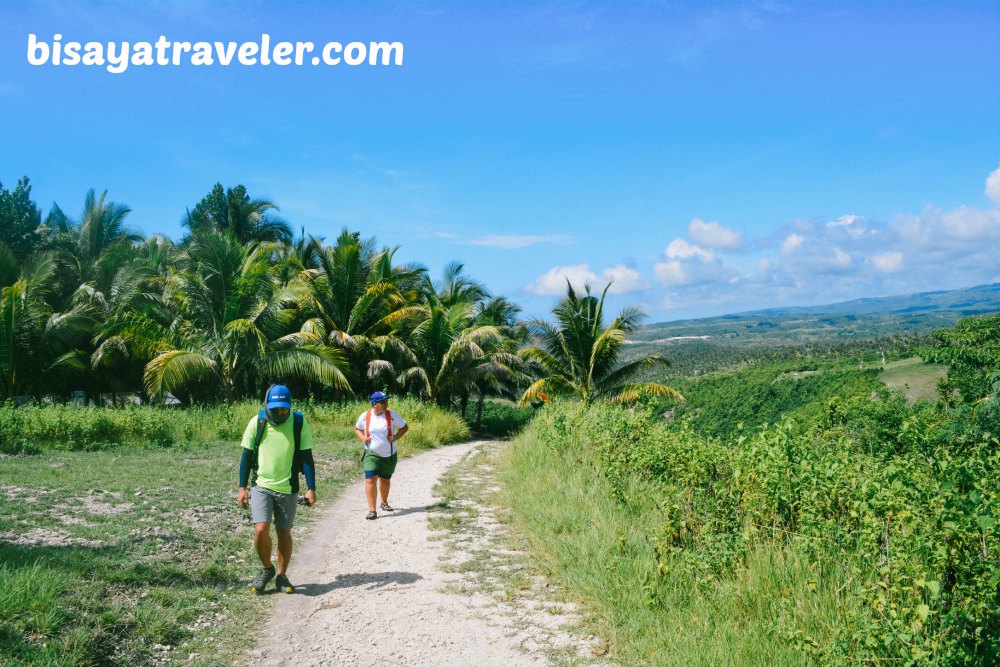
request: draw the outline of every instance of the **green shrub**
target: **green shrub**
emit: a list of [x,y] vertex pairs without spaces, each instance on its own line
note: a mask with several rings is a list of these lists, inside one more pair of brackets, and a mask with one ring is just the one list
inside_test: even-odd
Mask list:
[[[1000,525],[1000,447],[995,437],[980,437],[974,429],[955,439],[954,420],[929,404],[908,405],[900,394],[884,390],[874,396],[833,402],[816,428],[787,420],[730,442],[698,435],[687,422],[669,424],[642,410],[630,411],[606,405],[545,410],[513,444],[506,492],[526,531],[534,532],[541,552],[572,554],[552,561],[561,568],[598,548],[603,552],[590,565],[598,570],[574,578],[609,579],[614,585],[600,594],[619,605],[605,610],[613,632],[635,636],[673,636],[658,624],[676,621],[676,612],[698,604],[697,616],[712,615],[708,627],[727,626],[794,647],[802,659],[841,664],[892,660],[910,664],[972,665],[1000,663]],[[733,607],[717,598],[718,591],[731,591],[763,562],[784,563],[812,576],[770,573],[797,583],[780,624],[769,615],[736,621]],[[576,515],[565,504],[582,502],[595,513],[610,513],[604,536],[590,534],[583,517],[571,526],[539,509],[554,504],[562,515]],[[635,629],[643,612],[613,588],[643,591],[643,606],[654,610],[641,633]],[[708,655],[719,640],[692,629],[690,642],[703,642]],[[541,484],[530,478],[552,468],[567,479]],[[642,655],[621,648],[628,660],[643,662]],[[746,582],[739,595],[757,596]],[[807,613],[822,590],[824,602]],[[778,660],[759,655],[748,662]],[[593,499],[596,494],[614,502],[610,504]],[[565,493],[560,484],[579,485]]]

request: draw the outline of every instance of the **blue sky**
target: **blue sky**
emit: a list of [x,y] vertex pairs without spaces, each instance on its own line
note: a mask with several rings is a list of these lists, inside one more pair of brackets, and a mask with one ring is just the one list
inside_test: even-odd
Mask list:
[[[345,226],[399,248],[398,259],[424,263],[436,275],[452,260],[533,315],[544,315],[570,280],[602,287],[612,278],[612,305],[637,304],[656,322],[784,305],[814,305],[853,298],[963,287],[1000,280],[1000,5],[989,2],[342,2],[8,2],[0,6],[0,180],[8,188],[26,174],[43,211],[54,202],[73,216],[91,187],[134,209],[128,221],[142,232],[181,236],[180,217],[217,183],[246,185],[253,196],[271,198],[297,230],[331,238]],[[406,49],[402,67],[132,67],[117,75],[98,67],[31,66],[26,58],[28,34],[66,41],[257,40],[266,32],[276,41],[401,41]]]

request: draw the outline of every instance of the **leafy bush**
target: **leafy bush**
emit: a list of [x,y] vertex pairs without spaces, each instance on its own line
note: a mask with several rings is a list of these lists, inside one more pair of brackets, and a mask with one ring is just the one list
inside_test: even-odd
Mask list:
[[[600,488],[643,533],[633,552],[647,567],[634,569],[635,579],[617,584],[645,591],[645,606],[662,611],[687,607],[693,597],[730,587],[762,559],[784,562],[777,554],[798,554],[815,574],[791,595],[793,608],[809,608],[812,595],[833,585],[839,616],[818,625],[804,617],[786,618],[780,625],[761,617],[752,632],[768,632],[772,640],[790,642],[812,660],[839,664],[891,660],[909,664],[971,665],[1000,663],[1000,525],[1000,450],[997,439],[966,430],[956,439],[954,418],[926,403],[909,406],[900,394],[883,389],[874,395],[829,403],[825,416],[815,428],[787,420],[730,442],[698,435],[687,422],[669,424],[641,410],[627,411],[604,405],[585,408],[566,406],[544,412],[515,443],[512,455],[539,467],[591,471],[605,482]],[[511,501],[531,487],[518,476],[509,477]],[[576,540],[550,527],[542,540]],[[612,620],[626,613],[617,608],[608,613]],[[616,534],[603,537],[612,545]]]

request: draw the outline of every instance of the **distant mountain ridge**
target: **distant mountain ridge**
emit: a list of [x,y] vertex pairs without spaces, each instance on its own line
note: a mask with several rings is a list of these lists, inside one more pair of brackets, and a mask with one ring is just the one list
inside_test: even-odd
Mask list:
[[721,317],[759,315],[797,315],[892,314],[925,311],[949,312],[953,311],[968,315],[1000,311],[1000,282],[958,290],[934,291],[892,296],[864,298],[824,305],[804,307],[780,307],[726,315]]
[[693,337],[708,338],[717,342],[745,344],[860,340],[895,334],[924,333],[938,328],[951,326],[960,319],[972,315],[1000,312],[1000,282],[963,289],[915,293],[907,295],[865,298],[818,306],[781,307],[735,313],[714,317],[655,323],[644,326],[630,338],[637,343],[670,342],[669,339]]

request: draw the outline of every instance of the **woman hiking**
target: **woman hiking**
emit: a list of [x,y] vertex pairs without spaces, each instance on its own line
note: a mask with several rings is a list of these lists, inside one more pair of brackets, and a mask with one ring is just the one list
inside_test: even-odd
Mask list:
[[377,518],[376,503],[377,492],[381,497],[380,509],[388,513],[395,510],[388,502],[391,478],[396,466],[397,458],[396,442],[409,430],[403,417],[388,409],[389,395],[381,391],[375,391],[370,397],[371,409],[361,414],[356,423],[356,436],[366,446],[362,461],[365,478],[365,491],[369,509],[366,519],[373,520]]

